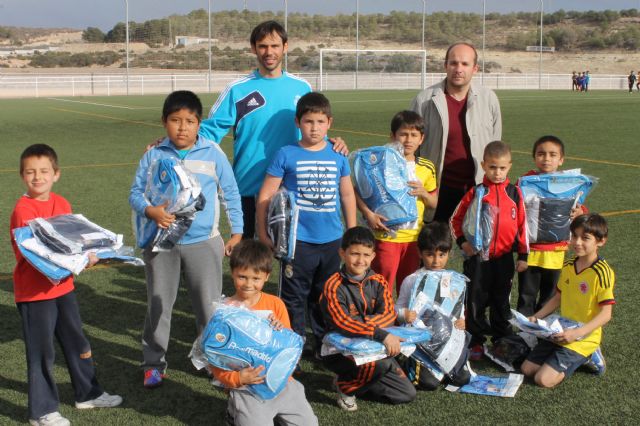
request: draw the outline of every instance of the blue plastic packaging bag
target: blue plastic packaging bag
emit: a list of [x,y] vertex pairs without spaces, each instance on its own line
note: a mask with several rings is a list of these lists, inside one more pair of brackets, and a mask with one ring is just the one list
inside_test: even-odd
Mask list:
[[297,238],[297,229],[299,210],[295,198],[295,194],[283,187],[274,194],[269,205],[267,223],[267,231],[270,238],[273,243],[275,258],[290,262],[295,258],[295,249]]
[[471,243],[475,251],[479,253],[483,260],[488,260],[490,244],[493,238],[495,219],[497,215],[497,207],[481,201],[486,194],[486,188],[482,185],[477,185],[475,191],[474,197],[467,211],[463,220],[463,232],[466,240]]
[[579,168],[562,172],[524,176],[520,178],[519,183],[524,198],[527,220],[528,238],[531,243],[552,243],[566,241],[570,238],[570,215],[572,208],[578,204],[583,204],[586,198],[598,181],[597,178],[581,174]]
[[415,221],[417,217],[417,210],[416,197],[409,194],[411,189],[408,185],[409,177],[406,162],[401,153],[396,148],[388,146],[375,146],[356,151],[350,155],[352,177],[356,190],[367,206],[374,212],[386,218],[385,225],[392,226]]
[[72,272],[53,263],[24,248],[21,243],[26,240],[34,237],[31,228],[28,226],[13,229],[14,239],[19,250],[23,257],[35,268],[49,279],[52,283],[57,285],[63,280],[73,274]]
[[206,201],[202,193],[198,180],[194,177],[180,164],[176,158],[163,158],[155,161],[151,164],[147,173],[147,182],[144,194],[150,205],[155,206],[166,204],[165,211],[176,216],[176,220],[166,229],[159,229],[155,222],[144,215],[134,214],[134,225],[138,247],[143,248],[153,247],[153,251],[170,250],[181,237],[186,233],[195,217],[195,213],[203,209]]
[[[387,352],[384,345],[376,341],[364,338],[357,338],[347,337],[335,332],[330,332],[325,335],[323,342],[328,345],[335,347],[337,351],[345,355],[370,355]],[[428,330],[415,328],[399,327],[393,327],[383,328],[392,334],[405,339],[400,346],[411,346],[431,339],[431,334]]]
[[301,337],[289,329],[274,330],[268,321],[248,309],[225,305],[221,305],[217,309],[201,336],[201,346],[207,361],[212,365],[221,369],[237,371],[247,367],[265,366],[265,379],[263,383],[247,386],[248,390],[261,399],[268,400],[277,396],[285,387],[289,378],[298,362],[302,353],[303,341]]

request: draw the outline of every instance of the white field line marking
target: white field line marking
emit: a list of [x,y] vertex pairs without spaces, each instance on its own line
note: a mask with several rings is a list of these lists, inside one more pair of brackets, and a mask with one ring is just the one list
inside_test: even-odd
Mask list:
[[106,104],[101,103],[84,101],[74,100],[59,98],[49,97],[47,99],[56,101],[74,103],[105,107],[114,108],[133,110],[156,109],[160,109],[157,107],[134,107],[122,105]]

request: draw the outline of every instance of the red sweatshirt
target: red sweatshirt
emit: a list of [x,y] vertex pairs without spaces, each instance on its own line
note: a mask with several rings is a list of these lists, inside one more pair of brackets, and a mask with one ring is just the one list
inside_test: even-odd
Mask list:
[[[487,190],[481,202],[497,207],[498,211],[494,227],[492,240],[489,252],[489,259],[497,258],[510,252],[517,251],[519,260],[526,260],[529,248],[526,226],[526,220],[523,196],[519,188],[509,183],[508,179],[501,183],[493,183],[484,176],[482,184]],[[464,217],[475,196],[475,191],[481,185],[477,185],[469,190],[464,196],[456,208],[450,220],[450,227],[458,245],[461,246],[466,240],[463,233],[462,226]]]

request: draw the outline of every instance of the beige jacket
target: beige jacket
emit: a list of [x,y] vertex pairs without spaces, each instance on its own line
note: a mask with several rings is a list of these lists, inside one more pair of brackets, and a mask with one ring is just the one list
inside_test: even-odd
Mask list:
[[[484,174],[480,164],[483,156],[484,148],[489,142],[501,139],[502,131],[502,126],[500,106],[496,95],[492,90],[472,83],[468,94],[466,118],[466,126],[470,139],[470,146],[475,168],[475,178],[476,184],[481,183]],[[448,111],[445,95],[445,80],[442,81],[420,92],[412,102],[411,109],[423,117],[425,124],[425,140],[419,149],[419,155],[432,161],[436,167],[439,187],[449,128]]]

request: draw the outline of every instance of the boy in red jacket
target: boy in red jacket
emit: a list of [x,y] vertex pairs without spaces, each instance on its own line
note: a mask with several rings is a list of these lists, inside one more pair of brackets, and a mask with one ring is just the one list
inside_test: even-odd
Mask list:
[[[466,298],[467,330],[472,334],[470,359],[477,360],[481,358],[483,352],[482,345],[489,334],[494,340],[512,333],[509,321],[511,317],[509,299],[514,271],[523,272],[527,267],[528,246],[524,202],[520,189],[509,182],[507,175],[511,167],[511,151],[508,145],[500,141],[495,141],[486,145],[481,165],[485,173],[482,184],[476,186],[467,192],[458,205],[450,221],[451,230],[456,241],[467,257],[463,265],[465,275],[470,279]],[[489,260],[484,262],[464,236],[462,224],[466,213],[474,198],[476,191],[480,186],[484,186],[486,192],[481,201],[493,206],[496,212],[493,225],[493,233],[489,250]],[[513,251],[518,253],[517,265],[514,265]],[[489,307],[489,321],[487,321],[485,312]]]

